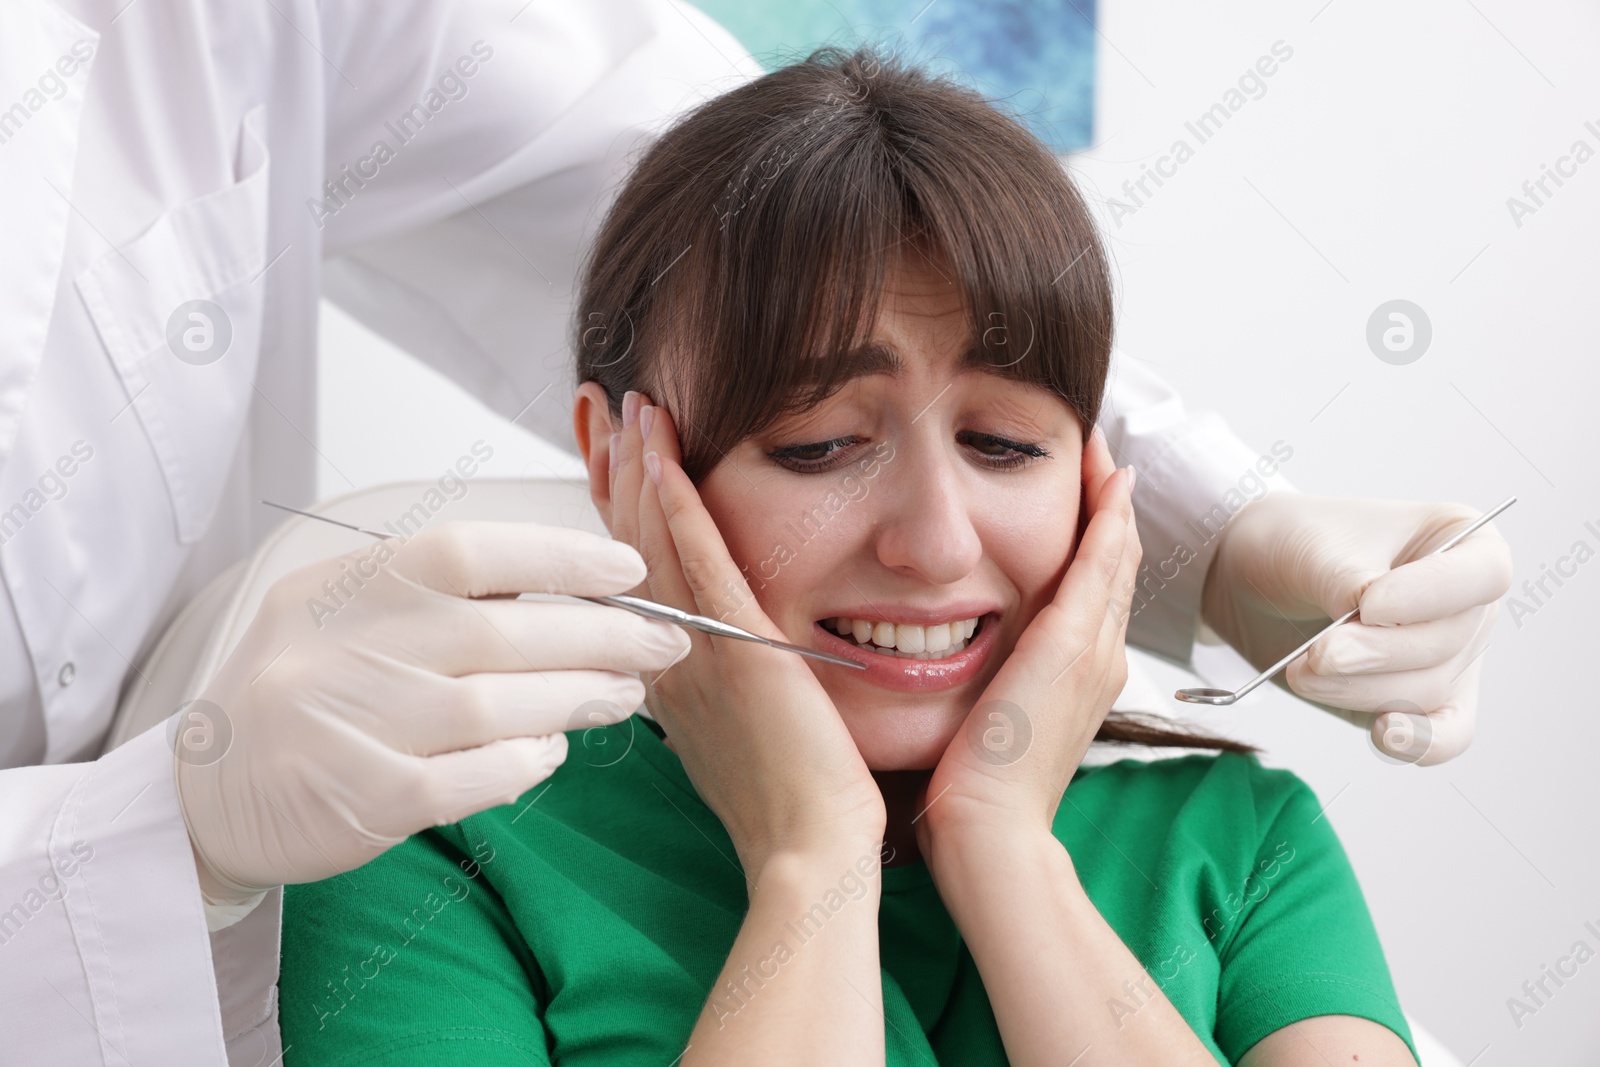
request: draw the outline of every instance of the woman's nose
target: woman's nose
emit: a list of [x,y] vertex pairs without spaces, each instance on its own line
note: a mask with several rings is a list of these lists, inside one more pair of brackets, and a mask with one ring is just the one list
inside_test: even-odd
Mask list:
[[901,447],[880,476],[875,531],[877,556],[883,565],[933,584],[951,584],[971,574],[982,557],[982,543],[972,518],[972,486],[957,467],[961,459],[946,449]]

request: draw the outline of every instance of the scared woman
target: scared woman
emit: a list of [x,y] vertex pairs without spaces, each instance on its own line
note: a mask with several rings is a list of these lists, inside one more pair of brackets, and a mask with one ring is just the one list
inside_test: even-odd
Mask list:
[[[729,1064],[1305,1065],[1414,1063],[1409,1036],[1357,878],[1312,791],[1288,771],[1266,769],[1243,747],[1108,712],[1126,679],[1124,635],[1140,550],[1131,510],[1132,469],[1118,469],[1096,430],[1113,336],[1109,266],[1089,214],[1061,165],[1019,123],[960,85],[866,52],[822,51],[702,105],[650,147],[613,204],[587,260],[575,322],[580,384],[573,417],[600,516],[649,566],[637,594],[858,661],[862,670],[696,633],[689,656],[647,681],[646,708],[600,715],[548,782],[516,802],[416,836],[351,874],[286,892],[280,1010],[288,1064],[555,1064],[561,1067]],[[1094,739],[1209,749],[1176,759],[1080,765]]]

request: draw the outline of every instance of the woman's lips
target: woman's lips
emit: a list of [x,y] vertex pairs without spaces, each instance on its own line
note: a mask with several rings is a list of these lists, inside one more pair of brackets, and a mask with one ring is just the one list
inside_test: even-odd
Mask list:
[[853,640],[846,640],[817,621],[813,625],[818,636],[817,649],[866,663],[866,671],[856,671],[814,660],[809,663],[815,668],[830,668],[888,689],[910,692],[940,691],[956,687],[979,675],[995,647],[998,632],[997,617],[991,614],[983,616],[968,646],[957,654],[938,660],[925,660],[886,655],[872,650]]

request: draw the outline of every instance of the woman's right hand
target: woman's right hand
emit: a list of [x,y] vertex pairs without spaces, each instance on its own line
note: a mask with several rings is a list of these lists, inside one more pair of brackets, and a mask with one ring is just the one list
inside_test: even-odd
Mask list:
[[[767,862],[779,854],[837,853],[841,847],[877,851],[886,824],[882,797],[834,704],[801,656],[755,643],[691,632],[692,651],[685,659],[652,677],[645,675],[648,708],[663,728],[699,794],[727,828],[749,878],[756,879]],[[801,639],[784,634],[761,609],[681,462],[676,425],[664,408],[651,408],[653,424],[647,441],[631,408],[646,405],[649,398],[637,395],[614,443],[611,477],[612,536],[636,547],[649,570],[636,595],[698,614],[710,616],[770,638],[798,643]],[[647,469],[645,455],[653,451],[659,461],[659,487]],[[743,591],[730,611],[727,591]]]

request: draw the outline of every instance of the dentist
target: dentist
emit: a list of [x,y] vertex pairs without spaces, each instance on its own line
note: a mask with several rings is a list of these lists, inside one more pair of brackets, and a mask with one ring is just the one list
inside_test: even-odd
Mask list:
[[[446,524],[417,533],[325,627],[304,609],[330,571],[315,566],[282,579],[205,695],[232,736],[226,757],[208,764],[176,757],[165,726],[102,753],[120,692],[147,683],[137,666],[184,602],[257,543],[276,520],[254,501],[315,499],[316,311],[324,293],[528,428],[564,445],[572,434],[566,303],[580,250],[631,153],[687,106],[761,72],[729,35],[692,8],[666,0],[420,0],[375,5],[351,0],[5,0],[0,12],[0,769],[0,1059],[27,1064],[272,1064],[280,1055],[275,1002],[280,886],[349,871],[414,832],[517,797],[559,766],[573,709],[595,699],[637,708],[644,688],[629,672],[663,669],[689,650],[686,633],[611,608],[498,599],[520,591],[623,593],[643,581],[644,563],[626,546],[561,528]],[[1383,702],[1402,697],[1426,712],[1431,741],[1417,762],[1448,760],[1471,742],[1481,654],[1511,569],[1505,545],[1489,526],[1446,555],[1410,564],[1476,513],[1455,505],[1320,499],[1299,494],[1212,416],[1189,416],[1163,383],[1125,359],[1115,369],[1105,430],[1117,460],[1139,467],[1139,531],[1147,559],[1128,640],[1186,664],[1202,618],[1260,666],[1299,641],[1294,630],[1361,604],[1363,621],[1331,635],[1288,670],[1290,688],[1394,744]]]

